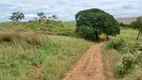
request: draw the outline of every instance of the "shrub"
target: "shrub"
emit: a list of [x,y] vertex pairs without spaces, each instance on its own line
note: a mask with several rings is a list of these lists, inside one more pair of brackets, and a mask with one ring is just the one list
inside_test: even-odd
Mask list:
[[121,62],[120,61],[117,65],[117,71],[118,75],[122,77],[123,76],[125,76],[123,75],[127,73],[127,72],[125,67],[123,63]]
[[142,66],[141,64],[142,60],[142,52],[140,51],[133,53],[128,53],[124,55],[123,56],[121,60],[117,65],[117,71],[118,75],[122,77],[126,74],[130,72],[135,69],[135,70],[140,69],[138,68]]
[[134,54],[138,52],[138,47],[135,43],[131,44],[129,42],[127,49],[130,53]]
[[126,44],[125,40],[121,39],[113,39],[109,41],[107,45],[107,48],[112,48],[118,50],[118,51],[123,50],[126,45]]
[[135,55],[136,62],[139,66],[141,64],[142,60],[142,52],[140,51],[136,54]]
[[135,56],[129,53],[128,53],[124,55],[119,63],[118,62],[117,69],[118,75],[122,77],[127,73],[131,70],[129,69],[133,69],[135,66]]

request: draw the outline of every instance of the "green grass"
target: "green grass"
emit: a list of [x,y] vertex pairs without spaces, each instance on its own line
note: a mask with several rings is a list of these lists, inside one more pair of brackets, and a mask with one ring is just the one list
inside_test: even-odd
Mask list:
[[[124,29],[126,28],[121,28],[121,31],[119,35],[111,37],[112,38],[121,38],[126,40],[127,41],[135,41],[137,37],[138,31],[136,30],[131,29],[133,28],[128,28]],[[142,36],[140,36],[138,41],[142,41]]]
[[72,36],[76,37],[75,28],[76,30],[76,23],[74,22],[66,22],[54,21],[44,22],[40,23],[39,21],[31,21],[27,22],[23,22],[17,23],[19,22],[14,22],[0,23],[0,31],[11,29],[13,29],[19,31],[30,31],[43,32],[45,34],[54,34],[59,35]]
[[[76,62],[83,54],[88,48],[89,46],[93,44],[92,42],[88,42],[82,39],[79,39],[62,36],[46,36],[51,40],[49,41],[43,45],[39,46],[37,46],[36,50],[36,54],[33,53],[35,50],[32,46],[26,42],[24,43],[25,46],[21,45],[22,44],[17,44],[18,46],[13,45],[13,43],[11,42],[4,42],[0,43],[0,66],[0,80],[62,80],[62,79],[67,71],[71,69],[73,64],[77,63]],[[26,43],[28,44],[26,45],[25,43]],[[44,37],[46,37],[45,35]]]

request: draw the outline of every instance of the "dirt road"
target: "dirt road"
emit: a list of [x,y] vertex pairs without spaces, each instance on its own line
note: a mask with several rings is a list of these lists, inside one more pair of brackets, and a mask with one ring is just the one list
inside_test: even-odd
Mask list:
[[69,72],[65,78],[62,80],[105,80],[105,78],[103,70],[103,63],[101,50],[100,50],[103,43],[99,43],[99,44],[94,45],[89,48],[88,50],[81,58],[77,63],[71,72]]

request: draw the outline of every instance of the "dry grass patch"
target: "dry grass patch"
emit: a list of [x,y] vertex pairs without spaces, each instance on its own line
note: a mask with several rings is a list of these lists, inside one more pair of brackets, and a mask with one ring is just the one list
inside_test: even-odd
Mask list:
[[40,34],[42,33],[34,32],[23,32],[9,31],[0,31],[0,42],[9,42],[16,43],[20,43],[20,41],[23,42],[21,41],[25,41],[32,45],[44,45],[46,41],[47,42],[49,40],[48,36],[44,35]]

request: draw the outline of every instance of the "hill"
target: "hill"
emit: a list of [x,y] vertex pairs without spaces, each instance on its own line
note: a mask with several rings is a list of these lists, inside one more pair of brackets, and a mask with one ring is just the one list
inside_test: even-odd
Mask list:
[[132,17],[128,18],[116,18],[117,21],[121,23],[122,22],[125,24],[130,24],[131,22],[136,20],[136,17]]

